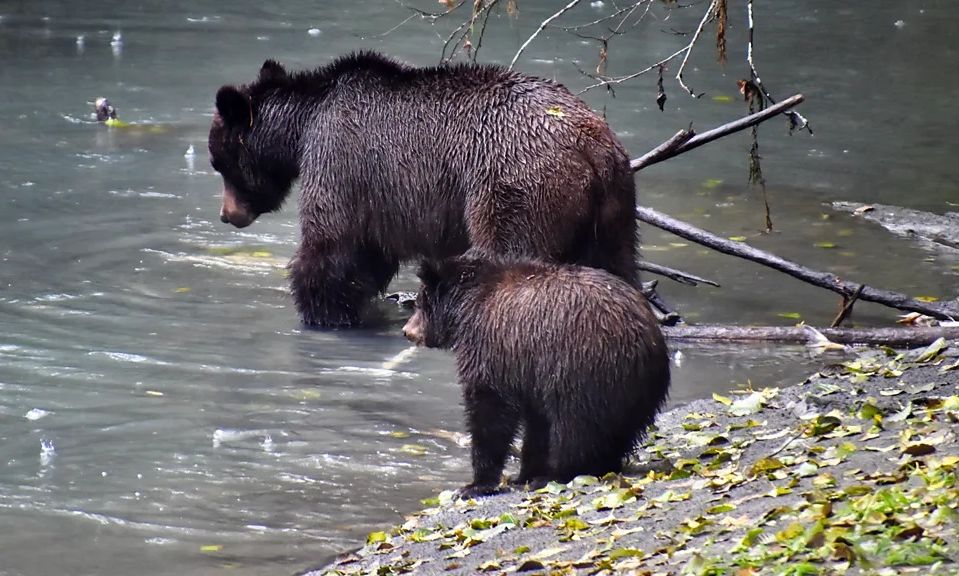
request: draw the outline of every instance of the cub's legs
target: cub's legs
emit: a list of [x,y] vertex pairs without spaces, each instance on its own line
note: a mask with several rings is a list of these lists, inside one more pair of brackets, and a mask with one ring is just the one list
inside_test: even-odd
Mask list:
[[501,476],[510,447],[519,425],[519,412],[501,397],[495,389],[485,384],[465,383],[464,392],[467,426],[472,438],[472,455],[473,481],[460,490],[460,497],[468,497],[492,494],[497,491]]

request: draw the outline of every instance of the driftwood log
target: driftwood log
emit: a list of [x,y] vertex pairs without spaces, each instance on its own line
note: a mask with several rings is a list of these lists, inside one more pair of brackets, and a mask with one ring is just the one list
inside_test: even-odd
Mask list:
[[[785,327],[777,326],[761,326],[683,325],[663,327],[663,331],[670,340],[686,341],[710,341],[765,342],[802,344],[815,342],[815,335],[802,326]],[[855,328],[825,328],[816,330],[831,341],[840,344],[853,344],[886,345],[896,347],[912,347],[928,345],[940,337],[952,340],[959,340],[959,326],[951,327]]]
[[[855,302],[859,300],[870,301],[901,310],[916,312],[941,320],[952,321],[959,319],[959,304],[951,305],[921,301],[902,294],[870,287],[864,284],[844,280],[833,274],[814,270],[742,243],[725,239],[647,207],[637,207],[636,213],[639,220],[720,252],[749,260],[780,271],[810,284],[836,292],[843,297],[844,305],[832,328],[817,329],[820,333],[837,343],[858,343],[906,346],[927,344],[939,337],[959,338],[959,327],[914,327],[863,329],[851,330],[837,327],[850,313]],[[634,172],[683,153],[722,137],[753,126],[787,111],[803,101],[804,96],[797,94],[761,111],[698,135],[691,129],[680,131],[667,141],[642,156],[631,161]],[[668,337],[685,340],[717,340],[791,342],[807,342],[810,338],[809,331],[801,327],[683,326],[665,327]],[[704,283],[715,284],[688,273],[645,262],[643,269],[686,284]]]
[[845,281],[834,274],[816,271],[750,246],[744,243],[725,239],[646,207],[637,207],[637,217],[642,221],[673,233],[679,236],[723,253],[746,259],[780,271],[810,284],[836,292],[850,299],[862,288],[857,299],[879,303],[897,309],[917,312],[942,320],[954,320],[959,318],[959,311],[940,303],[924,302],[899,293],[872,288],[859,283]]

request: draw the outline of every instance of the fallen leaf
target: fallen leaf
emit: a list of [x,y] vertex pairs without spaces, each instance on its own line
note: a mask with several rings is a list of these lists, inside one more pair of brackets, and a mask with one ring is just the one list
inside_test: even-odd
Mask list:
[[560,106],[552,106],[546,109],[547,114],[558,118],[562,118],[566,116],[566,114]]

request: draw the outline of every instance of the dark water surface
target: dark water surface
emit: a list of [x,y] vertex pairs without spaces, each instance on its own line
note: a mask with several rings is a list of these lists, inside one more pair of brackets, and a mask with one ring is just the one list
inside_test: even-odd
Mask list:
[[[356,331],[302,331],[286,291],[283,269],[297,242],[295,209],[267,216],[243,231],[218,223],[219,180],[207,165],[205,141],[215,89],[222,83],[251,81],[263,59],[274,57],[293,67],[315,66],[344,51],[371,46],[418,64],[434,63],[449,26],[417,20],[383,38],[376,38],[407,16],[402,6],[386,2],[122,2],[0,2],[0,325],[0,575],[103,574],[286,574],[312,566],[419,506],[419,499],[467,479],[468,457],[453,434],[461,430],[461,409],[449,354],[424,350],[409,354],[399,331],[405,313],[383,303],[381,324]],[[781,98],[802,90],[816,135],[787,135],[782,121],[762,126],[762,153],[778,232],[760,236],[761,201],[745,184],[747,136],[734,136],[641,173],[642,202],[726,236],[746,236],[750,243],[792,259],[886,288],[924,295],[956,297],[957,265],[824,206],[834,199],[884,202],[937,211],[958,210],[956,146],[952,129],[959,57],[950,33],[959,21],[959,5],[943,0],[850,7],[833,2],[781,1],[760,15],[759,53],[764,80]],[[749,263],[735,261],[646,228],[643,248],[650,259],[719,280],[724,288],[683,288],[663,280],[663,294],[698,322],[792,323],[789,312],[820,325],[835,314],[836,297]],[[602,110],[634,156],[646,151],[692,121],[701,130],[745,113],[734,84],[743,75],[741,5],[731,2],[730,59],[725,72],[715,64],[709,37],[694,55],[685,79],[706,97],[691,101],[667,78],[667,112],[656,110],[654,77],[618,87],[615,99],[595,90],[587,99]],[[674,403],[751,382],[753,386],[788,384],[823,363],[799,348],[683,348],[675,370]],[[689,30],[705,7],[698,5],[649,22],[612,49],[610,69],[628,73],[674,51],[685,41],[668,30]],[[561,80],[577,90],[588,84],[573,65],[595,66],[595,47],[558,32],[546,32],[521,61],[520,69]],[[505,62],[556,2],[520,1],[520,21],[499,20],[483,47],[484,59]],[[107,95],[133,128],[111,130],[91,122],[88,102]],[[855,319],[862,323],[888,322],[894,313],[864,305]],[[585,22],[612,8],[582,3],[569,22]],[[415,278],[405,269],[393,287],[412,291]]]

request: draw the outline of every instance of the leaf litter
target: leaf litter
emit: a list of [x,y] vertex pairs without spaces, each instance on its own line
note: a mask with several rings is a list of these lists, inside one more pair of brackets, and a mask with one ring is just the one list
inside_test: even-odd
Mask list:
[[577,478],[568,484],[551,483],[536,492],[519,491],[480,500],[457,500],[451,490],[423,502],[426,507],[397,528],[371,534],[364,547],[309,575],[386,574],[594,574],[689,575],[959,574],[959,372],[940,369],[957,363],[946,341],[909,353],[878,349],[826,369],[791,388],[734,391],[663,413],[625,474]]

